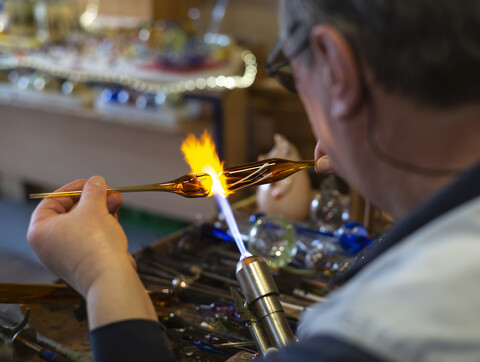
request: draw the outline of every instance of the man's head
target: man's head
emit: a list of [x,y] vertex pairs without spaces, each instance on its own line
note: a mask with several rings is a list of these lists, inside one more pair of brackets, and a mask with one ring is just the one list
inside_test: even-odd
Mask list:
[[[296,87],[309,115],[313,131],[318,140],[316,156],[327,152],[335,169],[358,190],[388,211],[400,216],[430,193],[447,182],[465,151],[451,152],[452,131],[468,124],[479,109],[470,109],[472,105],[478,106],[480,98],[480,16],[480,6],[473,0],[300,0],[283,0],[281,7],[281,35],[283,53],[293,68]],[[397,210],[385,204],[402,203],[406,193],[414,184],[418,193]],[[391,189],[396,178],[402,178],[404,184],[398,185],[397,196],[392,196]],[[473,160],[459,162],[462,168],[471,164]]]
[[[475,0],[322,0],[283,0],[282,12],[282,36],[301,42],[300,37],[309,36],[308,32],[317,24],[328,24],[344,35],[359,61],[372,72],[375,81],[385,87],[387,91],[398,93],[413,100],[435,106],[447,107],[480,99],[480,73],[478,69],[480,61],[480,4]],[[289,34],[291,26],[301,28],[293,34]]]

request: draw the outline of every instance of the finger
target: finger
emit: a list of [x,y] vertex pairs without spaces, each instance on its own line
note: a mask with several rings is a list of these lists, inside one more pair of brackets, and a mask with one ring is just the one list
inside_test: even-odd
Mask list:
[[328,155],[325,154],[322,144],[319,140],[316,145],[314,153],[316,162],[315,169],[316,173],[330,173],[334,172],[333,168]]
[[[46,205],[50,206],[55,207],[59,204],[64,208],[63,212],[69,211],[73,205],[73,204],[77,202],[80,196],[63,196],[61,197],[47,197],[40,203],[42,206]],[[55,192],[60,192],[75,191],[82,190],[86,182],[86,179],[80,179],[69,183],[65,185],[54,191]]]
[[330,161],[328,155],[325,155],[316,161],[315,170],[318,173],[332,173],[333,171],[331,167]]
[[86,179],[80,179],[73,181],[61,187],[54,191],[56,192],[71,191],[75,191],[82,190],[84,185],[87,181]]
[[107,205],[107,194],[105,181],[103,177],[99,176],[92,176],[86,183],[83,189],[78,205],[78,209],[98,210],[108,212]]
[[129,254],[129,258],[132,265],[135,270],[137,270],[137,265],[136,261],[132,255],[132,254],[129,253],[128,256]]
[[[32,221],[37,222],[46,218],[56,215],[64,213],[70,211],[78,199],[78,196],[64,196],[62,197],[52,197],[43,199],[39,204],[32,215]],[[81,179],[69,183],[63,186],[55,191],[71,191],[82,190],[82,189],[86,181],[87,180]]]
[[107,195],[107,207],[110,213],[110,214],[114,215],[117,213],[121,206],[123,201],[123,198],[121,194],[116,192],[114,192]]

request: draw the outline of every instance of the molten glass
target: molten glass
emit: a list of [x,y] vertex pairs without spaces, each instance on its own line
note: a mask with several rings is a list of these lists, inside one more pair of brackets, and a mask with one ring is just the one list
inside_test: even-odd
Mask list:
[[243,188],[258,185],[266,184],[279,181],[301,170],[315,166],[315,160],[305,161],[294,161],[277,158],[272,158],[226,169],[224,171],[227,181],[227,187],[228,191],[233,192]]
[[[278,158],[274,158],[225,169],[222,174],[226,180],[226,191],[229,193],[234,192],[247,187],[279,181],[301,170],[315,166],[315,161],[292,161]],[[212,195],[212,177],[206,173],[195,174],[191,173],[169,182],[146,185],[109,188],[107,192],[130,192],[153,191],[172,192],[190,198],[206,197]],[[73,196],[80,196],[82,191],[69,191],[65,192],[56,192],[48,193],[30,194],[30,199],[36,199],[48,197]]]
[[[207,174],[196,174],[190,173],[179,178],[168,182],[147,185],[131,186],[123,187],[107,188],[107,192],[130,192],[153,191],[169,192],[178,194],[185,197],[190,198],[206,197],[210,194],[210,189],[208,189],[203,186],[203,182],[211,181],[211,177]],[[77,196],[81,196],[82,191],[71,191],[59,192],[30,194],[30,199],[38,199],[48,197]]]

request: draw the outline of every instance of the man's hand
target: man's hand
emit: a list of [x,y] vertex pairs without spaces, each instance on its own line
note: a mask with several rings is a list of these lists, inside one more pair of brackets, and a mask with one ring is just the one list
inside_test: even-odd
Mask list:
[[121,320],[138,318],[157,320],[156,313],[135,270],[135,262],[127,250],[128,245],[125,234],[117,220],[116,213],[122,202],[121,194],[113,193],[107,196],[105,181],[102,177],[96,176],[87,181],[79,180],[69,184],[56,191],[69,191],[83,189],[81,197],[69,197],[47,198],[42,201],[32,215],[27,238],[31,247],[43,264],[81,293],[87,301],[89,319],[91,328]]
[[316,173],[333,173],[334,171],[330,162],[329,156],[325,154],[322,147],[320,142],[317,142],[316,148],[314,153],[316,162],[315,169]]
[[108,268],[115,267],[121,263],[128,265],[131,257],[127,251],[127,239],[115,216],[122,202],[122,196],[117,193],[111,193],[107,199],[105,180],[100,177],[92,177],[89,181],[81,180],[75,181],[59,189],[58,191],[67,191],[83,189],[80,199],[71,197],[45,198],[39,205],[32,216],[27,238],[32,248],[42,263],[57,275],[65,280],[84,296],[95,279],[101,275]]

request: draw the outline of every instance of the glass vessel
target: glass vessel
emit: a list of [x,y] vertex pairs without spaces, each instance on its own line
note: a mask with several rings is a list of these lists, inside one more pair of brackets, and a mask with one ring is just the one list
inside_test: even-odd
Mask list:
[[273,215],[269,215],[258,218],[251,228],[247,248],[253,254],[262,257],[271,269],[276,269],[284,266],[288,264],[296,253],[297,249],[295,238],[295,233],[294,226],[282,217]]

